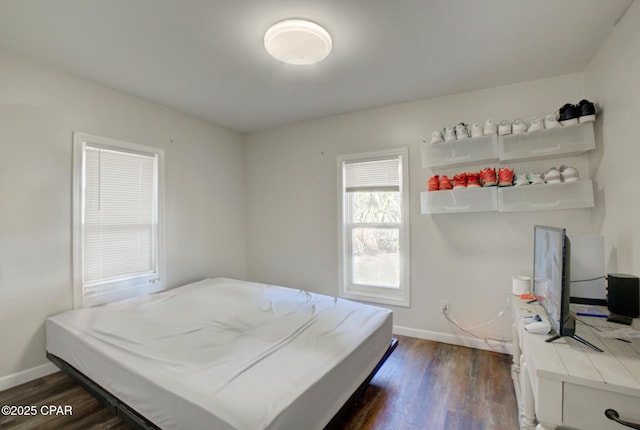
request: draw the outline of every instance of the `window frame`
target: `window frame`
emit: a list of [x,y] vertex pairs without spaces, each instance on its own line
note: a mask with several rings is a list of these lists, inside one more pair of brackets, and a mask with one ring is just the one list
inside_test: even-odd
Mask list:
[[[361,153],[341,155],[337,157],[338,225],[339,284],[339,297],[376,303],[406,307],[410,307],[410,216],[409,193],[408,148],[393,149]],[[346,163],[363,162],[378,160],[387,158],[399,158],[401,167],[400,178],[401,218],[399,223],[361,223],[355,224],[351,222],[351,209],[349,192],[345,190],[345,171],[344,167]],[[352,232],[354,227],[370,227],[375,228],[399,228],[400,252],[400,264],[399,273],[400,283],[399,288],[392,288],[380,286],[360,285],[352,283]]]
[[[165,187],[164,160],[164,149],[77,132],[73,132],[73,200],[72,243],[73,303],[74,309],[102,304],[160,291],[166,289],[165,256],[164,207],[165,203],[164,192]],[[144,275],[124,276],[95,284],[85,285],[83,273],[84,261],[84,230],[83,225],[84,213],[84,181],[86,170],[85,155],[87,147],[102,148],[117,152],[139,154],[153,157],[155,161],[155,219],[156,227],[153,254],[155,258],[155,271]]]

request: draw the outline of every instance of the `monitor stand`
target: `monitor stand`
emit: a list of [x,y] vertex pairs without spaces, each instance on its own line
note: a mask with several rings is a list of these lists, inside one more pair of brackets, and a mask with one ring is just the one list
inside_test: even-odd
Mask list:
[[570,337],[587,346],[599,352],[604,352],[603,350],[597,347],[586,340],[575,334],[568,336],[555,335],[547,339],[546,338],[546,342],[552,342],[562,337]]

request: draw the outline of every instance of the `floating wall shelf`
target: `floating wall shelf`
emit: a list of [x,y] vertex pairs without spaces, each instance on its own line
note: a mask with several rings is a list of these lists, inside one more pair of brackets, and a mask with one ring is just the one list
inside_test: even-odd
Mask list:
[[[423,142],[422,147],[422,166],[433,169],[491,162],[514,161],[540,159],[579,154],[595,149],[593,121],[581,124],[514,135],[500,136],[492,135],[434,144]],[[592,180],[580,180],[580,182],[509,187],[466,188],[444,191],[421,192],[421,213],[428,214],[498,211],[505,212],[581,208],[595,207]]]

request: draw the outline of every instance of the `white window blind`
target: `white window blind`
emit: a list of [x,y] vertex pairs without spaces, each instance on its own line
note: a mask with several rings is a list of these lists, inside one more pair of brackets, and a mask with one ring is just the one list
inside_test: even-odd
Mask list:
[[74,132],[73,263],[74,287],[74,304],[75,308],[95,305],[151,293],[165,288],[164,271],[163,199],[164,193],[164,153],[163,149]]
[[91,285],[125,277],[130,277],[152,273],[156,264],[154,245],[157,230],[156,211],[155,156],[144,155],[87,146],[85,154],[84,236],[83,234],[84,250],[83,267],[85,287]]
[[403,148],[359,154],[338,156],[339,230],[340,297],[403,306],[410,306],[409,228],[408,161],[408,149]]
[[401,163],[400,157],[395,157],[391,158],[378,159],[362,161],[346,161],[344,167],[344,184],[346,192],[367,191],[400,191]]

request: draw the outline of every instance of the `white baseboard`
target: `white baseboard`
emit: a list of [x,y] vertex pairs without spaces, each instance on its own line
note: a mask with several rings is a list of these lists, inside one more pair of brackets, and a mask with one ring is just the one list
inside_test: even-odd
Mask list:
[[489,345],[482,340],[467,336],[463,336],[446,333],[437,332],[394,325],[393,330],[394,334],[402,335],[422,339],[463,346],[513,355],[513,351],[511,343],[499,343],[495,342],[497,346],[492,346],[494,342]]
[[12,374],[0,378],[0,391],[2,391],[50,374],[60,370],[52,363],[45,363],[45,364]]

